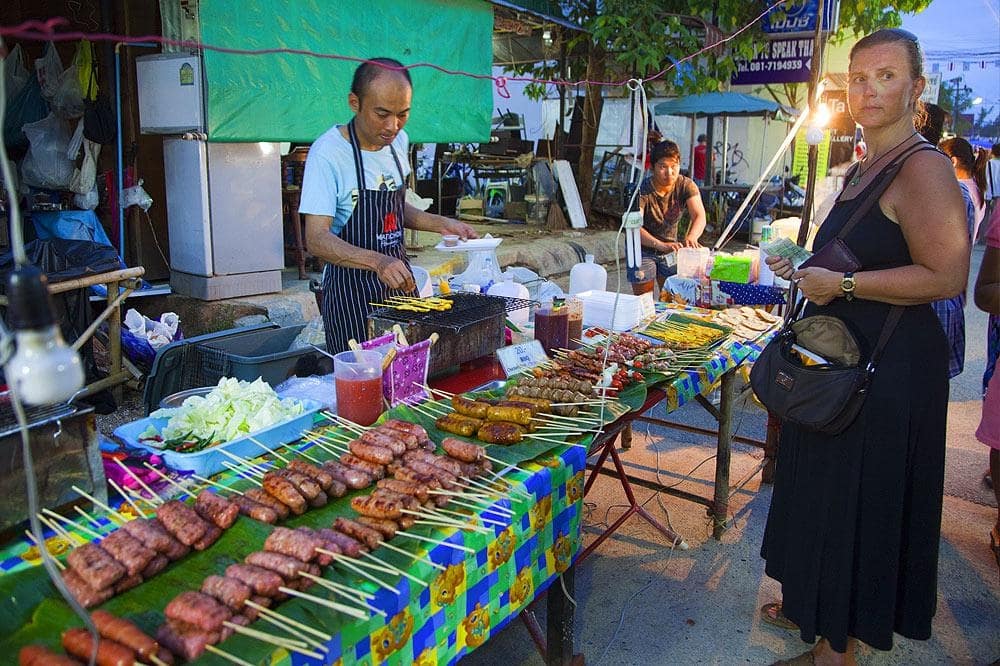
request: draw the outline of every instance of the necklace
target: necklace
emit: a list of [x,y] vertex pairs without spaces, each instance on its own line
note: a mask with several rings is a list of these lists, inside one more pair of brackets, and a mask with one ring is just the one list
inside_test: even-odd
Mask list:
[[915,130],[912,134],[908,136],[891,148],[880,155],[869,165],[867,169],[862,167],[867,163],[867,155],[862,159],[860,164],[854,175],[849,182],[849,186],[857,185],[865,172],[869,171],[884,158],[918,134]]

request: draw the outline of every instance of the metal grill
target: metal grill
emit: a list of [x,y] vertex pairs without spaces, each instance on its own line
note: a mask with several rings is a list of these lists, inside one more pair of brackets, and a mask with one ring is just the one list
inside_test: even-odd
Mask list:
[[459,334],[464,329],[489,319],[531,306],[534,301],[509,297],[486,295],[463,292],[457,292],[444,297],[452,301],[452,308],[444,311],[416,312],[385,307],[376,309],[369,315],[369,319],[402,324],[416,324],[441,329],[447,329]]
[[[25,405],[25,414],[30,429],[65,418],[74,414],[79,410],[68,402],[54,405],[34,406]],[[9,391],[0,392],[0,437],[5,437],[18,431],[17,420],[10,399]]]

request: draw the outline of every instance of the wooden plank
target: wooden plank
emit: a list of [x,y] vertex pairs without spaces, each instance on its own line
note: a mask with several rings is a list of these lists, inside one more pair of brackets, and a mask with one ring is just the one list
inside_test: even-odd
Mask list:
[[581,199],[570,164],[567,160],[555,160],[553,164],[556,178],[566,204],[571,226],[575,229],[582,229],[588,227]]

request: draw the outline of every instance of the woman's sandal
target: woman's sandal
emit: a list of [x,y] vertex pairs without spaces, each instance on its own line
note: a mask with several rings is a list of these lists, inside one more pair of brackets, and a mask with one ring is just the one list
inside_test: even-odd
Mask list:
[[815,657],[813,651],[809,650],[791,659],[785,660],[779,660],[773,663],[771,666],[810,666],[815,664]]
[[760,609],[760,616],[763,622],[790,631],[797,631],[799,627],[782,613],[782,602],[773,602],[764,605]]

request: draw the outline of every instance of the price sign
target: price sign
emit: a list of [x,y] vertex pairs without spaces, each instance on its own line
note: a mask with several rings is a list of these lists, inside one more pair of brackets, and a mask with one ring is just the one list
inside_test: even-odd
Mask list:
[[498,349],[496,354],[508,378],[519,371],[531,368],[549,360],[540,341],[536,340],[531,341]]

